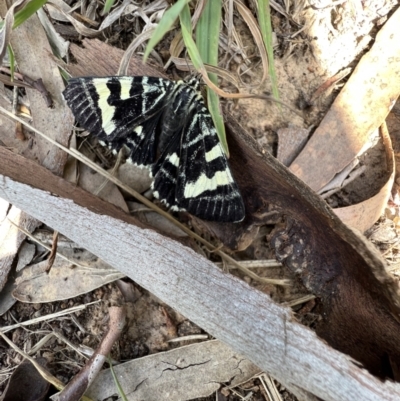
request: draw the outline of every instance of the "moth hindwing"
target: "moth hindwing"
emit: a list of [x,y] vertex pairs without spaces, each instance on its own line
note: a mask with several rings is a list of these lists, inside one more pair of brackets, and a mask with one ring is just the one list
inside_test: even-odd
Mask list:
[[71,78],[63,94],[76,119],[80,125],[98,138],[100,142],[113,150],[118,151],[124,146],[128,152],[128,161],[140,166],[149,167],[154,179],[152,186],[155,197],[173,210],[184,210],[202,219],[221,222],[241,222],[245,215],[244,204],[236,183],[231,173],[225,153],[220,143],[210,114],[198,89],[200,84],[197,79],[175,82],[165,79],[153,77],[126,77],[89,78]]

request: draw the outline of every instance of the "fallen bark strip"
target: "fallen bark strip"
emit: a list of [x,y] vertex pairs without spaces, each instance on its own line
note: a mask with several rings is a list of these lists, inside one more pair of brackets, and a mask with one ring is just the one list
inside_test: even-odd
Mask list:
[[208,223],[221,234],[230,234],[232,245],[242,227],[243,233],[251,223],[260,224],[257,220],[274,212],[286,223],[278,225],[268,239],[275,250],[276,258],[300,278],[306,288],[320,299],[319,312],[322,318],[315,326],[316,333],[336,349],[349,355],[358,361],[372,373],[381,378],[390,378],[400,381],[400,306],[399,285],[385,269],[385,262],[375,247],[359,233],[345,225],[335,214],[329,206],[306,185],[279,163],[268,153],[263,154],[255,143],[228,113],[227,131],[231,154],[231,168],[244,198],[247,215],[245,221],[235,225],[234,230],[214,223]]
[[[278,379],[283,385],[298,386],[328,401],[363,399],[367,401],[394,401],[400,398],[400,385],[390,382],[384,383],[352,363],[349,357],[334,350],[318,338],[315,333],[298,323],[289,309],[277,305],[266,295],[252,288],[244,282],[219,270],[209,261],[185,246],[148,229],[144,229],[108,216],[94,213],[82,199],[76,199],[80,206],[74,202],[73,185],[49,174],[45,169],[27,160],[0,147],[0,196],[8,201],[67,236],[121,271],[214,336],[224,342]],[[35,188],[26,184],[46,175],[49,181],[41,183],[42,188],[53,186],[51,192]],[[70,195],[68,200],[59,196],[60,185],[64,187],[63,192]],[[8,177],[17,174],[23,183]],[[35,171],[35,174],[22,174],[27,171]],[[90,201],[90,193],[85,201]]]

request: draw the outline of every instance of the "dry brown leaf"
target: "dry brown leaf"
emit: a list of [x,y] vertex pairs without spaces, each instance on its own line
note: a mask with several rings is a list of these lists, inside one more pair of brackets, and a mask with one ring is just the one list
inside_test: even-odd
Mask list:
[[[166,352],[159,353],[115,366],[114,370],[128,400],[158,400],[169,401],[186,400],[209,396],[219,389],[222,383],[228,382],[232,387],[249,379],[261,370],[224,344],[216,340],[182,347]],[[115,383],[109,369],[100,373],[85,395],[96,401],[110,397],[116,393]],[[147,385],[140,385],[143,381]]]
[[[59,73],[58,67],[51,57],[52,52],[44,30],[37,16],[33,15],[13,32],[11,41],[21,74],[27,73],[34,80],[41,78],[45,88],[49,91],[55,106],[49,110],[43,97],[36,89],[26,89],[29,98],[34,127],[66,146],[70,138],[73,119],[71,112],[66,105],[61,93],[64,86],[63,81]],[[31,147],[35,149],[36,159],[56,174],[61,175],[67,156],[64,152],[38,137],[33,137]],[[24,150],[31,146],[22,142]]]
[[265,46],[259,27],[256,20],[250,10],[239,1],[235,1],[236,6],[240,14],[248,26],[253,36],[255,42],[258,48],[260,56],[262,61],[263,69],[263,73],[261,81],[262,82],[268,77],[269,69],[269,64]]
[[7,47],[10,41],[10,37],[12,29],[14,22],[14,15],[15,9],[24,4],[28,0],[17,0],[8,10],[6,13],[3,11],[6,11],[6,7],[1,10],[1,16],[5,15],[4,18],[4,24],[0,32],[0,66],[7,51]]
[[35,255],[36,249],[35,245],[31,244],[27,242],[24,242],[21,246],[18,253],[18,262],[16,267],[16,271],[19,272],[29,264],[31,263]]
[[68,299],[86,293],[125,276],[114,269],[89,252],[79,249],[63,249],[61,253],[72,261],[70,262],[57,256],[49,273],[46,272],[47,260],[24,269],[21,276],[16,281],[17,286],[12,295],[19,301],[36,303],[45,302],[52,302],[59,300]]
[[60,14],[64,16],[74,27],[77,31],[77,32],[86,37],[92,38],[100,35],[101,32],[99,30],[95,30],[87,27],[81,22],[76,19],[55,4],[51,2],[50,3],[55,10]]
[[127,185],[132,188],[137,192],[142,193],[150,188],[152,182],[152,178],[150,176],[150,170],[146,168],[141,168],[130,163],[123,163],[118,169],[117,174],[117,178]]
[[[2,401],[40,401],[45,400],[45,398],[49,389],[50,385],[40,374],[30,361],[24,360],[13,373],[1,398]],[[47,360],[44,358],[39,358],[35,360],[43,367],[47,368]]]
[[49,19],[43,9],[39,9],[37,13],[38,17],[40,20],[46,32],[49,41],[54,52],[57,57],[62,58],[67,57],[69,48],[70,42],[66,41],[55,29],[53,23]]
[[348,81],[306,146],[290,167],[291,171],[304,181],[313,189],[317,191],[329,182],[335,175],[346,167],[357,155],[368,139],[371,132],[380,126],[386,117],[400,92],[400,81],[397,74],[400,69],[400,32],[398,28],[400,24],[400,8],[391,17],[378,34],[375,42],[371,49],[361,60]]
[[371,227],[379,218],[382,215],[390,197],[395,175],[395,170],[393,150],[389,135],[384,129],[382,135],[387,157],[387,165],[390,172],[390,176],[385,184],[377,194],[362,202],[354,205],[334,209],[334,211],[345,223],[358,230],[364,232]]
[[13,206],[7,215],[8,219],[4,219],[0,227],[0,290],[3,288],[7,280],[8,274],[11,269],[15,255],[16,255],[21,244],[25,240],[25,235],[18,230],[9,220],[10,220],[22,227],[31,232],[42,223],[32,219]]
[[105,17],[99,28],[99,31],[103,31],[102,30],[107,28],[114,22],[121,17],[128,5],[130,5],[131,1],[132,0],[124,0],[121,5],[117,7]]
[[[65,1],[61,0],[52,0],[51,2],[47,2],[45,6],[44,6],[48,12],[52,20],[54,20],[64,22],[69,22],[68,18],[65,17],[64,14],[59,12],[58,9],[62,9],[65,13],[69,13],[72,12],[71,8]],[[54,6],[53,5],[57,6],[57,10]]]
[[97,193],[97,190],[101,187],[103,187],[97,195],[102,199],[107,201],[119,207],[124,211],[128,212],[128,208],[124,199],[120,191],[116,185],[110,182],[99,174],[93,171],[87,166],[82,164],[79,169],[79,176],[78,185],[89,192],[93,193]]

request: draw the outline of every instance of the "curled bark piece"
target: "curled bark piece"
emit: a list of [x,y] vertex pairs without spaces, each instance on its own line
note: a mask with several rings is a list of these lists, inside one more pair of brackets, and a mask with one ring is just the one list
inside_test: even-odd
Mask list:
[[[274,232],[270,239],[278,260],[285,264],[300,278],[308,290],[319,297],[322,301],[320,312],[323,318],[316,327],[317,333],[335,348],[350,355],[362,363],[368,370],[381,377],[395,377],[395,366],[400,363],[400,301],[398,284],[385,270],[385,263],[374,247],[359,234],[348,227],[337,217],[327,204],[306,185],[286,169],[269,154],[263,154],[235,120],[228,115],[228,131],[231,153],[231,167],[245,200],[248,216],[245,222],[241,223],[243,231],[256,222],[258,217],[276,212],[286,218],[286,227]],[[229,243],[233,245],[234,237],[228,237]]]
[[387,164],[390,175],[387,181],[377,194],[362,202],[350,206],[334,209],[335,213],[347,224],[363,233],[371,227],[379,218],[383,213],[389,199],[395,176],[395,167],[393,150],[386,124],[383,124],[381,128],[383,142],[385,147]]

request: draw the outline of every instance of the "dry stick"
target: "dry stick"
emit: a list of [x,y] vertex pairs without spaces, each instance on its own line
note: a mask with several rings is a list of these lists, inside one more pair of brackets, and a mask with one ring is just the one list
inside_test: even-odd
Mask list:
[[[118,153],[116,162],[115,163],[113,168],[111,169],[110,174],[114,176],[119,168],[121,164],[123,155],[123,153],[121,149]],[[109,181],[108,179],[105,179],[102,183],[97,189],[94,193],[94,195],[99,196],[100,193],[105,187]]]
[[45,270],[47,274],[51,271],[50,270],[54,263],[57,253],[58,235],[59,235],[58,231],[54,231],[53,234],[53,238],[52,245],[46,268],[45,269]]
[[242,266],[235,260],[231,257],[218,249],[216,250],[214,246],[197,234],[193,232],[184,225],[179,222],[171,215],[160,208],[143,196],[131,188],[127,186],[115,177],[111,175],[95,163],[74,149],[70,149],[50,138],[20,118],[14,115],[2,107],[0,105],[0,111],[11,118],[20,122],[31,130],[74,157],[105,177],[118,186],[126,191],[138,200],[170,221],[177,226],[187,234],[207,247],[210,252],[212,251],[227,262],[234,265],[244,273],[253,279],[261,282],[283,286],[287,286],[291,284],[290,280],[269,279],[260,277],[248,269]]
[[79,401],[87,389],[94,380],[101,369],[114,344],[119,338],[125,325],[126,312],[124,307],[109,307],[109,322],[108,329],[95,352],[80,371],[67,385],[58,396],[58,401]]

